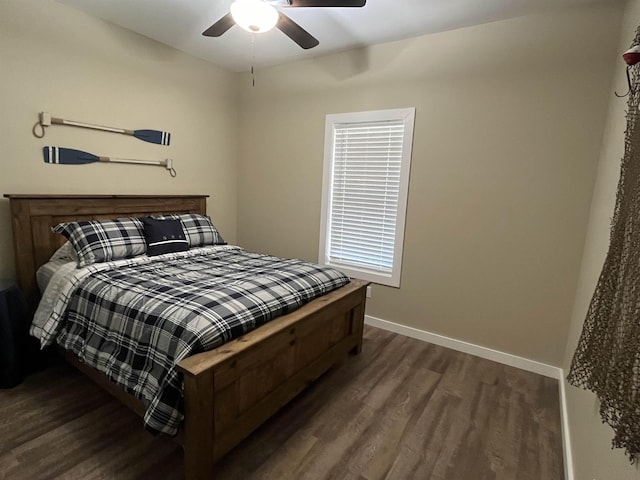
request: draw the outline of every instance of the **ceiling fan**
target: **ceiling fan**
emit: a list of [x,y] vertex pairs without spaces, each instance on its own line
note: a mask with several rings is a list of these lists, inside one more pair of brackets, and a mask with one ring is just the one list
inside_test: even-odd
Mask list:
[[245,30],[254,33],[263,33],[276,27],[302,48],[309,49],[318,45],[319,41],[284,13],[276,9],[275,5],[287,8],[316,7],[364,7],[367,0],[235,0],[231,5],[229,12],[201,34],[211,37],[219,37],[232,27],[235,23]]

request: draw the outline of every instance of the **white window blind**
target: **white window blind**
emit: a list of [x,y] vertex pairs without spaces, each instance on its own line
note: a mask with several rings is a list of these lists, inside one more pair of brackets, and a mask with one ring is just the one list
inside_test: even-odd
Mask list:
[[327,143],[325,147],[325,168],[321,249],[321,263],[336,266],[352,276],[399,287],[400,267],[411,144],[414,109],[397,110],[351,114],[331,115],[327,117]]

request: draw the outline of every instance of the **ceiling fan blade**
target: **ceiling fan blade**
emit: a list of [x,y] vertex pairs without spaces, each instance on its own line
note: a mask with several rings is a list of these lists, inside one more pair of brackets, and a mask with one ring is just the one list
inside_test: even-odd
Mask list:
[[318,45],[319,41],[299,25],[290,18],[281,12],[279,12],[279,18],[276,27],[280,30],[303,49],[309,49]]
[[235,23],[230,12],[220,19],[210,27],[202,33],[203,36],[214,37],[219,37],[231,28]]
[[366,4],[366,0],[289,0],[289,5],[284,5],[282,6],[294,8],[301,7],[364,7]]

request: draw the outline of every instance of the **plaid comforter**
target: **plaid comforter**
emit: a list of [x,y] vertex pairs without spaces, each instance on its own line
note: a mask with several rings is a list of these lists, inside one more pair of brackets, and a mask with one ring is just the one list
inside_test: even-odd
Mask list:
[[104,373],[113,381],[148,405],[144,421],[147,430],[174,435],[182,418],[182,379],[174,366],[187,356],[214,348],[278,316],[291,312],[311,300],[348,283],[348,278],[338,271],[299,260],[290,260],[246,252],[236,246],[200,248],[156,257],[142,257],[99,264],[74,270],[63,278],[50,284],[42,298],[56,298],[48,305],[40,305],[31,332],[45,345],[55,342],[78,355],[81,360]]

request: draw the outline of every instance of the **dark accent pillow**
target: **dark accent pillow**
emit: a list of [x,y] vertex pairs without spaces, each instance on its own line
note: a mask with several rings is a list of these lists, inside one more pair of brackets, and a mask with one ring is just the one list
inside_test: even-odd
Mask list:
[[180,214],[178,215],[168,215],[156,218],[167,219],[177,219],[181,221],[187,239],[190,247],[196,247],[208,245],[226,245],[226,243],[211,221],[210,217],[197,214]]
[[75,222],[67,222],[56,225],[52,230],[65,236],[72,245],[78,255],[78,267],[82,267],[96,263],[122,259],[144,254],[146,250],[146,245],[142,222],[136,218],[123,218],[112,220],[95,220]]
[[189,249],[189,245],[180,220],[174,219],[155,219],[150,217],[146,217],[141,219],[144,225],[144,230],[147,248],[147,255],[153,256],[167,253],[185,251]]

